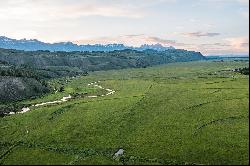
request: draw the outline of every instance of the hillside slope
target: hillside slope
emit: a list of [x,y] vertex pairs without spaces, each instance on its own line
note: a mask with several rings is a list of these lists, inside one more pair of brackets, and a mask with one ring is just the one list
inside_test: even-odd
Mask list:
[[41,83],[36,80],[32,78],[12,77],[1,77],[0,75],[0,102],[14,101],[26,98],[33,96],[37,96],[42,94],[49,91],[48,90],[48,89],[41,84]]
[[38,51],[22,51],[14,50],[0,49],[0,60],[7,62],[13,65],[20,66],[25,66],[33,68],[46,69],[50,69],[54,67],[68,67],[84,71],[108,70],[111,69],[118,69],[134,67],[144,67],[162,64],[177,62],[204,60],[206,59],[201,53],[192,51],[180,50],[169,50],[158,52],[159,51],[149,50],[143,51],[127,50],[107,52],[60,52]]

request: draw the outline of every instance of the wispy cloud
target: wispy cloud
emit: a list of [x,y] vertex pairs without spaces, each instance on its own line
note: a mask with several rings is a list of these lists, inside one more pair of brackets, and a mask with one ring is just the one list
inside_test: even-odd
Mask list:
[[147,14],[144,9],[144,8],[152,6],[163,3],[172,3],[177,0],[114,0],[55,0],[0,0],[0,18],[13,19],[39,20],[49,20],[64,19],[69,18],[69,19],[82,17],[89,16],[116,17],[134,18],[136,19],[145,17]]
[[176,41],[174,40],[169,40],[157,37],[149,36],[148,35],[145,39],[146,42],[159,43],[165,45],[175,45],[176,43]]
[[249,54],[249,39],[246,37],[236,37],[232,38],[227,38],[222,41],[224,42],[209,43],[197,44],[195,50],[202,52],[205,54]]
[[139,46],[143,44],[156,44],[158,43],[164,46],[175,46],[173,47],[184,49],[197,51],[201,52],[205,54],[216,54],[216,52],[222,54],[238,54],[242,53],[244,54],[248,54],[249,44],[249,38],[245,37],[226,38],[223,42],[205,43],[190,43],[192,42],[187,43],[179,42],[175,40],[157,37],[155,36],[148,36],[144,34],[133,34],[131,35],[126,35],[114,37],[105,37],[92,39],[88,39],[76,41],[73,43],[82,44],[90,44],[88,43],[94,44],[98,43],[102,44],[119,43],[124,44],[130,46]]
[[233,3],[231,2],[236,3],[247,6],[249,6],[249,0],[202,0],[197,2],[199,3],[197,4],[201,4],[203,2],[207,2],[215,4],[221,4],[219,5],[223,4],[228,3]]
[[188,32],[186,33],[182,33],[182,35],[189,37],[214,37],[220,35],[220,33],[216,33],[202,32]]
[[73,0],[44,0],[40,1],[36,0],[21,0],[17,1],[11,0],[7,0],[5,1],[0,1],[0,9],[1,19],[13,19],[40,20],[44,20],[49,21],[47,20],[65,19],[69,18],[69,19],[82,17],[87,16],[117,17],[136,18],[141,18],[146,15],[144,11],[137,7],[127,4],[115,3],[118,2],[114,0],[112,4],[110,0],[104,2],[104,1],[93,0],[91,1],[83,0],[79,1]]
[[239,11],[239,12],[244,18],[249,19],[249,7],[242,7],[244,8],[240,8]]
[[232,45],[225,43],[220,43],[216,42],[218,43],[214,43],[202,44],[198,45],[208,49],[210,48],[217,47],[229,47]]
[[237,50],[241,50],[245,51],[249,49],[249,38],[247,37],[233,37],[235,38],[230,38],[224,39],[229,42],[232,47]]
[[144,34],[132,34],[128,35],[124,35],[115,37],[103,37],[91,39],[86,39],[82,40],[74,41],[74,43],[81,44],[87,44],[89,43],[94,44],[98,43],[103,44],[117,43],[121,43],[130,46],[139,46],[143,44],[158,44],[158,43],[165,46],[181,46],[185,45],[184,43],[180,43],[175,40],[168,39],[152,36],[148,36]]
[[249,6],[249,0],[237,0],[238,2],[244,5]]

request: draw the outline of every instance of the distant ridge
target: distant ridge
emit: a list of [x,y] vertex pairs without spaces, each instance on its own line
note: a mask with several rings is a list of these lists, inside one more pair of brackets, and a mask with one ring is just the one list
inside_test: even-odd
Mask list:
[[78,45],[71,42],[69,42],[49,43],[42,42],[36,39],[29,39],[31,40],[21,39],[22,40],[12,39],[4,36],[0,36],[0,48],[8,49],[12,49],[28,51],[46,50],[54,52],[55,51],[64,51],[68,52],[77,51],[91,51],[89,52],[96,51],[111,51],[120,50],[131,49],[141,51],[149,49],[160,51],[163,51],[171,49],[175,49],[173,46],[165,47],[160,44],[149,45],[145,44],[140,46],[141,47],[132,47],[126,46],[122,44],[111,44],[103,45],[99,44],[89,45]]

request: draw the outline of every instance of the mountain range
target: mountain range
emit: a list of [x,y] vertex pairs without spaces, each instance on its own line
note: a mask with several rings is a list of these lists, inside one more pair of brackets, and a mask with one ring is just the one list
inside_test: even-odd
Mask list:
[[29,39],[31,40],[23,39],[18,40],[16,39],[12,39],[4,36],[0,36],[0,48],[21,50],[28,51],[46,50],[54,52],[55,51],[64,51],[68,52],[75,51],[90,51],[88,52],[95,51],[109,51],[120,50],[131,49],[141,51],[149,49],[160,51],[163,51],[171,49],[175,49],[175,48],[171,46],[167,47],[163,46],[160,44],[156,44],[150,45],[146,44],[142,45],[139,47],[134,47],[126,46],[123,44],[110,44],[104,45],[100,44],[88,45],[90,44],[84,45],[78,45],[71,42],[67,42],[49,43],[42,42],[36,39]]

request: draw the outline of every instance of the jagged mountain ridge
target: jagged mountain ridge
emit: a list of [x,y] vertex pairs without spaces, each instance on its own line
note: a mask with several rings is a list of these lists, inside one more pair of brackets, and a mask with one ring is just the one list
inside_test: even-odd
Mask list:
[[141,51],[148,49],[154,49],[152,50],[162,51],[170,49],[175,49],[173,46],[165,47],[160,44],[149,45],[145,44],[140,46],[141,47],[132,47],[126,46],[123,44],[111,44],[103,45],[99,44],[89,45],[78,45],[71,42],[48,43],[42,42],[36,39],[32,39],[28,40],[26,39],[16,40],[18,39],[12,39],[4,36],[0,36],[0,48],[11,49],[21,50],[28,51],[47,50],[52,51],[64,51],[68,52],[75,51],[109,51],[120,50],[131,49]]

